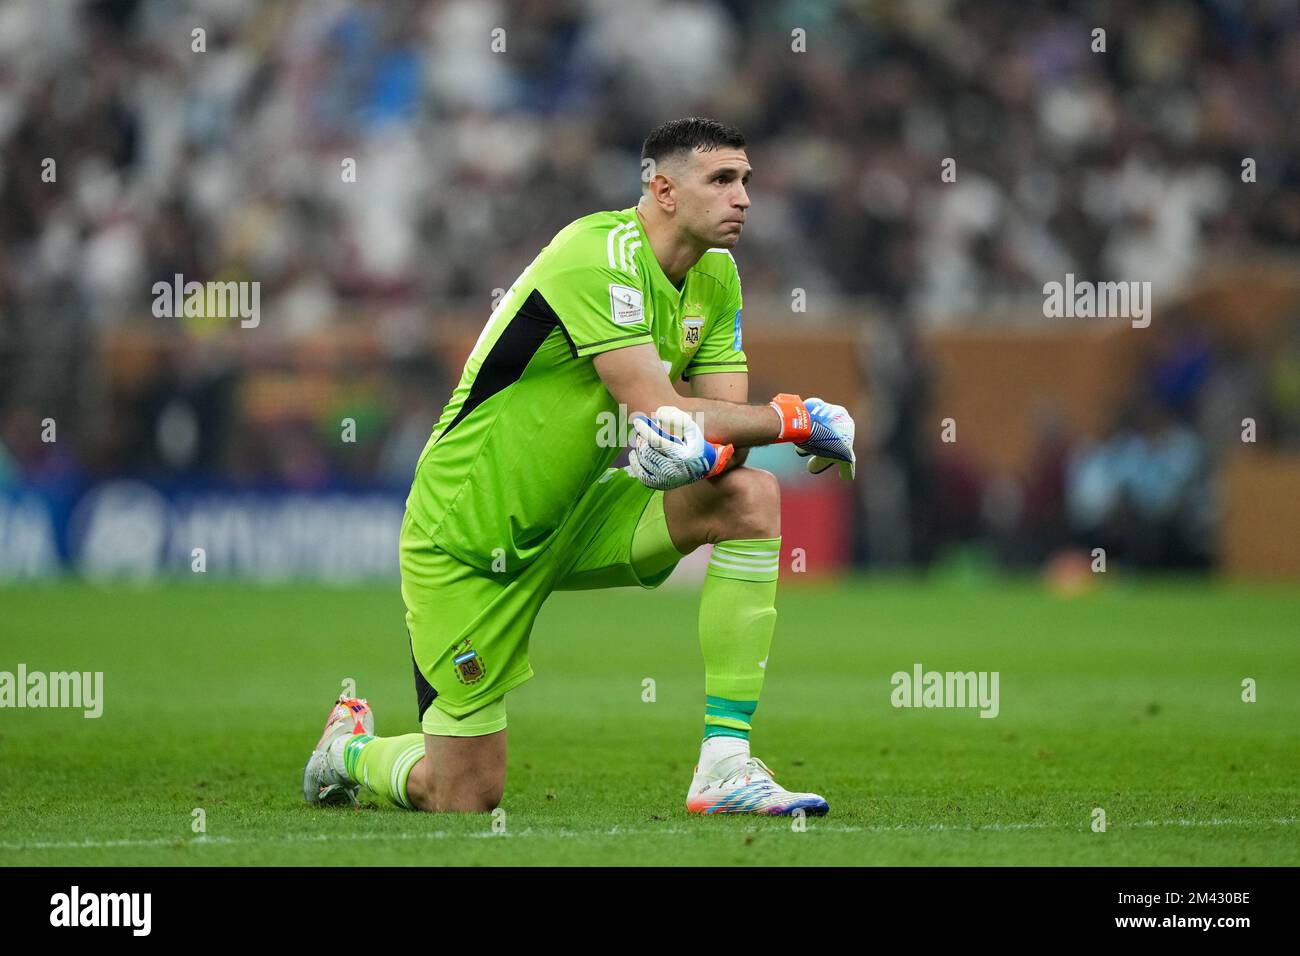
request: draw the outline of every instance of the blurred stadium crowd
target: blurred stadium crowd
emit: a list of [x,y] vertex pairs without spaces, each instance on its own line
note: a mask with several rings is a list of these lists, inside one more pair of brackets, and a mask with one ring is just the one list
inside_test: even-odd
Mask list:
[[[73,482],[91,476],[202,477],[312,489],[347,481],[402,486],[457,373],[428,345],[443,316],[486,317],[494,290],[508,285],[560,226],[587,212],[635,203],[640,143],[651,126],[678,115],[716,115],[746,132],[755,169],[751,223],[737,252],[750,322],[781,313],[799,287],[826,312],[879,315],[896,345],[875,358],[872,380],[907,411],[864,454],[907,462],[924,409],[926,364],[918,332],[998,316],[1041,315],[1043,284],[1071,272],[1096,279],[1140,279],[1174,291],[1219,257],[1300,251],[1300,4],[1292,0],[1053,2],[747,2],[395,0],[111,0],[87,2],[0,1],[0,484]],[[1042,458],[1006,557],[1027,556],[1090,529],[1123,543],[1139,520],[1164,530],[1128,547],[1149,563],[1205,563],[1214,513],[1206,463],[1216,453],[1206,422],[1235,394],[1272,410],[1271,440],[1300,443],[1300,340],[1267,354],[1231,354],[1190,327],[1163,345],[1142,386],[1147,398],[1102,441],[1086,445],[1045,425]],[[208,319],[154,319],[150,310],[154,282],[258,280],[264,321],[255,332]],[[960,515],[961,477],[914,480],[913,524],[997,534],[996,494]],[[358,445],[338,443],[340,415],[358,419]],[[1257,183],[1240,190],[1242,158],[1255,160]],[[40,441],[43,419],[58,421],[59,442]],[[943,158],[956,158],[956,182],[939,181]],[[793,29],[806,30],[806,53],[791,52]],[[344,158],[356,159],[356,183],[340,174]],[[1105,28],[1105,54],[1093,52],[1095,27]],[[194,28],[204,28],[205,52],[193,52]]]

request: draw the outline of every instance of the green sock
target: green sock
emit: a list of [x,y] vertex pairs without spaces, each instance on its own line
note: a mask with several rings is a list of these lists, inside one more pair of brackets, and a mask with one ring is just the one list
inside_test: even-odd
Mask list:
[[704,658],[706,702],[705,738],[724,735],[748,739],[751,718],[758,703],[777,614],[774,606],[780,560],[780,536],[769,538],[721,541],[714,546],[702,592],[699,616],[700,642]]
[[421,732],[394,737],[377,737],[359,734],[346,739],[342,754],[343,769],[349,778],[362,785],[381,798],[411,810],[406,791],[409,774],[415,765],[425,754],[424,736]]

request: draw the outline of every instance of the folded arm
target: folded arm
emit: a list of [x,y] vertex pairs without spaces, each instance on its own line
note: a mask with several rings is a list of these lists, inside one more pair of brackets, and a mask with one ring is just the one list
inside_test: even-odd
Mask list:
[[651,416],[660,406],[673,405],[691,414],[709,441],[735,445],[737,449],[779,441],[782,427],[782,417],[768,404],[755,405],[745,404],[747,393],[747,374],[742,372],[723,372],[695,377],[691,380],[692,396],[684,397],[676,392],[664,371],[663,365],[653,345],[643,344],[597,354],[593,359],[597,372],[614,399],[627,408],[629,418],[636,412]]
[[855,475],[854,424],[846,409],[811,397],[806,402],[797,395],[780,393],[767,405],[743,404],[747,393],[747,373],[722,371],[703,377],[718,380],[704,384],[693,378],[691,397],[676,393],[653,346],[648,343],[600,353],[592,358],[597,371],[612,396],[626,408],[629,420],[638,416],[682,418],[683,437],[693,431],[688,450],[656,428],[639,427],[638,447],[646,454],[637,456],[635,464],[644,473],[643,482],[656,487],[672,487],[684,477],[712,477],[736,465],[726,457],[735,449],[792,441],[799,455],[809,457],[808,470],[815,475],[838,463],[841,477],[851,481]]

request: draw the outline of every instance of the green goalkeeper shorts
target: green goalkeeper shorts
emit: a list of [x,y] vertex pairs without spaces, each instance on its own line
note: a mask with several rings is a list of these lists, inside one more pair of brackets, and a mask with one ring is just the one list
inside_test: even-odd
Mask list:
[[[493,719],[462,720],[501,700],[505,693],[534,676],[528,656],[530,634],[538,611],[552,591],[637,586],[654,589],[666,579],[683,556],[674,546],[667,531],[662,492],[646,487],[624,469],[610,468],[585,492],[546,550],[523,569],[490,572],[465,564],[437,546],[407,512],[400,537],[401,586],[416,675],[419,715],[426,732],[471,737],[504,728],[504,704],[488,712]],[[426,713],[432,704],[442,713]]]

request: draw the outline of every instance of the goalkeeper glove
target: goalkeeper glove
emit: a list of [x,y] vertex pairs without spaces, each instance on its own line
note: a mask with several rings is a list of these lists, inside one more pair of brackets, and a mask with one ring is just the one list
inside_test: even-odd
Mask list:
[[725,468],[734,451],[732,444],[720,445],[708,442],[699,427],[686,412],[673,406],[662,406],[656,411],[653,419],[638,415],[633,417],[632,422],[636,434],[635,445],[629,456],[629,471],[649,488],[667,490],[718,474]]
[[818,474],[839,463],[840,476],[845,480],[854,480],[856,468],[856,458],[852,447],[855,434],[855,424],[843,406],[829,404],[818,398],[811,398],[804,402],[798,395],[783,393],[776,396],[769,405],[781,416],[782,429],[777,442],[793,442],[799,455],[805,457],[811,456],[808,466],[809,473]]

